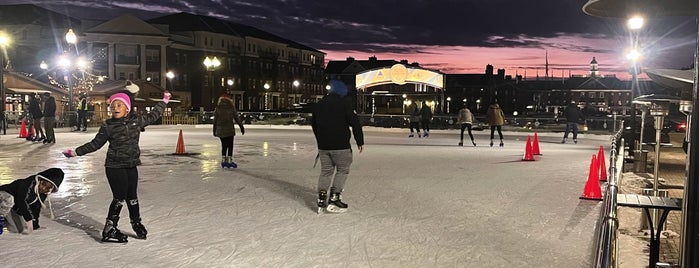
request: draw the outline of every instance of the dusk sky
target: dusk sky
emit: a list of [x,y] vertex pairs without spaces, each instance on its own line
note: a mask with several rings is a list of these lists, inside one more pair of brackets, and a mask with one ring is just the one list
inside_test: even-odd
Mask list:
[[[630,39],[623,20],[593,17],[583,13],[582,7],[588,0],[538,0],[534,1],[512,0],[358,0],[354,1],[272,0],[233,1],[229,0],[184,0],[116,1],[76,0],[72,1],[50,0],[26,1],[4,0],[5,4],[36,4],[77,18],[92,19],[107,19],[127,12],[146,19],[166,14],[184,12],[210,16],[252,26],[317,49],[326,53],[326,60],[343,60],[350,56],[361,60],[374,55],[380,59],[406,60],[419,63],[423,68],[436,69],[446,73],[483,73],[488,63],[499,69],[505,68],[508,75],[522,74],[530,79],[545,76],[546,53],[548,53],[549,75],[556,77],[587,74],[592,56],[597,58],[601,75],[615,74],[621,78],[628,78],[629,63],[625,58]],[[695,17],[676,17],[659,20],[646,20],[646,25],[639,34],[644,53],[642,67],[647,68],[685,68],[691,65],[697,37]]]

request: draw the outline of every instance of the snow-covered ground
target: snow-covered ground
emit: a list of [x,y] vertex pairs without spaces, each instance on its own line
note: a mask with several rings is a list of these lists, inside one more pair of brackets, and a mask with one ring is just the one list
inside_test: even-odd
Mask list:
[[[505,132],[505,147],[489,147],[487,131],[475,132],[477,146],[458,147],[458,130],[437,130],[428,138],[407,138],[407,129],[365,128],[366,151],[355,155],[344,198],[351,208],[346,214],[317,214],[315,204],[319,167],[313,168],[316,149],[312,132],[308,127],[248,126],[246,136],[236,136],[235,159],[240,168],[224,170],[220,169],[220,146],[209,126],[150,126],[141,136],[141,158],[139,192],[143,222],[149,231],[148,240],[129,239],[127,244],[101,243],[100,234],[111,197],[103,169],[106,147],[90,155],[68,159],[62,156],[61,151],[88,142],[96,129],[83,133],[58,132],[56,145],[33,144],[9,135],[0,137],[0,185],[51,167],[60,167],[67,173],[59,192],[51,197],[57,219],[50,220],[46,209],[42,211],[41,228],[30,235],[7,233],[0,235],[0,267],[568,267],[589,267],[600,202],[579,199],[585,185],[591,157],[603,144],[608,150],[610,137],[603,135],[580,135],[578,144],[560,144],[562,133],[538,133],[542,155],[530,162],[522,161],[527,133]],[[173,156],[180,128],[183,132],[186,151],[197,155]],[[126,234],[133,235],[125,208],[119,226]]]

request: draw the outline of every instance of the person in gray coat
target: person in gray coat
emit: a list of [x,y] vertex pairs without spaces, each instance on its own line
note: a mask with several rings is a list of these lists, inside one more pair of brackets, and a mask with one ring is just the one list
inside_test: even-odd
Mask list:
[[230,95],[225,92],[218,100],[217,106],[214,113],[213,130],[213,135],[220,138],[222,148],[221,155],[222,153],[221,168],[237,168],[237,164],[232,161],[233,157],[234,138],[236,133],[235,130],[235,124],[239,125],[241,135],[245,135],[245,129],[242,121],[235,107]]

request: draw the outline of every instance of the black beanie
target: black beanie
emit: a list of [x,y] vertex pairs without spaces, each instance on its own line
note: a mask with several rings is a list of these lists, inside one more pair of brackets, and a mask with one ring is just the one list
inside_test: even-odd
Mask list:
[[45,170],[37,174],[39,176],[43,179],[47,180],[53,184],[54,186],[52,192],[54,193],[58,191],[58,188],[62,182],[62,181],[64,177],[64,172],[59,168],[51,168],[46,170]]

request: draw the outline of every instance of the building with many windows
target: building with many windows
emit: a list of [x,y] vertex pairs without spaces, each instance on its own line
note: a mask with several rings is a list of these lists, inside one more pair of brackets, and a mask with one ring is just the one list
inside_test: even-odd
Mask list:
[[[225,91],[233,95],[239,110],[258,111],[291,109],[295,104],[317,101],[325,93],[324,56],[323,52],[250,26],[199,15],[185,13],[173,14],[146,20],[127,14],[104,21],[90,21],[73,18],[33,5],[0,5],[0,30],[8,33],[15,41],[14,45],[8,47],[8,58],[15,70],[34,76],[37,80],[58,83],[74,83],[86,74],[123,83],[105,83],[110,87],[121,87],[126,80],[137,81],[142,80],[171,91],[182,99],[179,109],[212,111],[218,97]],[[59,67],[54,59],[62,55],[69,56],[75,64],[78,57],[84,57],[90,65],[83,67]],[[115,88],[101,88],[98,82],[86,87],[71,87],[76,91],[86,91],[88,95],[111,91]],[[70,44],[63,38],[70,28],[77,36],[77,44]],[[44,70],[38,67],[43,61],[48,68]],[[167,77],[168,71],[173,76]]]

